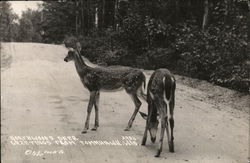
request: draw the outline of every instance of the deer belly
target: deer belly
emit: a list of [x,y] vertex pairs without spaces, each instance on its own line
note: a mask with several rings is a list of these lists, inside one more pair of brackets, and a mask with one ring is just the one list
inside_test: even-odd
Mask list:
[[123,87],[119,87],[121,88],[113,89],[101,89],[102,92],[115,92],[120,91],[124,89]]
[[112,92],[119,91],[123,89],[122,84],[118,83],[120,84],[112,84],[103,86],[99,89],[102,91],[108,92]]

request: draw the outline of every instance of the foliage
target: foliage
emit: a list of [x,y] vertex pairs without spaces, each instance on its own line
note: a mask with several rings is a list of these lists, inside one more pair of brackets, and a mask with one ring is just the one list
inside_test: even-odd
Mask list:
[[26,18],[22,18],[20,21],[19,39],[20,41],[27,42],[32,42],[32,41],[33,29],[34,31],[33,26],[31,20],[30,20]]
[[41,30],[41,14],[40,12],[36,10],[32,10],[28,8],[26,11],[23,11],[22,16],[19,20],[19,41],[28,42],[40,42],[42,41]]
[[[35,42],[34,33],[40,36],[40,32],[44,31],[41,41],[48,43],[61,43],[66,36],[75,36],[80,40],[83,47],[81,53],[92,61],[104,65],[112,65],[116,64],[140,67],[140,68],[153,69],[164,67],[168,68],[176,73],[210,81],[217,84],[246,92],[249,91],[250,81],[249,77],[250,67],[249,29],[250,21],[249,7],[247,1],[235,0],[216,0],[212,1],[182,0],[154,1],[124,0],[120,1],[116,0],[89,0],[83,1],[79,0],[67,2],[63,0],[58,2],[52,1],[43,1],[43,10],[39,13],[32,13],[26,12],[20,20],[20,27],[26,35],[31,34],[33,38],[26,38]],[[42,22],[34,20],[38,20],[40,15]],[[6,14],[11,12],[6,10]]]
[[18,32],[17,30],[18,26],[16,22],[16,21],[18,17],[16,14],[14,14],[9,3],[10,2],[0,2],[0,36],[0,41],[15,41],[17,40],[17,36]]
[[0,29],[1,41],[15,41],[36,42],[41,42],[40,29],[41,31],[40,24],[40,12],[34,10],[28,9],[22,13],[21,19],[20,17],[19,19],[17,15],[13,13],[11,6],[8,2],[1,2],[0,5],[0,16],[1,14],[0,23],[1,24]]
[[[141,6],[148,6],[142,3],[134,3],[134,6],[128,10],[128,15],[123,17],[123,21],[119,31],[115,32],[108,31],[104,37],[88,37],[88,41],[82,41],[88,44],[85,48],[86,55],[95,61],[100,62],[104,62],[109,65],[112,64],[135,65],[139,67],[150,69],[154,69],[162,67],[166,67],[180,74],[207,80],[214,83],[242,91],[249,92],[249,67],[250,57],[247,34],[248,30],[247,25],[247,9],[236,1],[226,0],[228,1],[217,1],[211,2],[209,10],[210,11],[209,24],[204,31],[201,27],[202,20],[198,18],[203,16],[201,11],[190,13],[180,11],[178,19],[174,21],[169,18],[165,19],[160,16],[160,11],[149,15],[146,9],[140,9]],[[154,5],[153,8],[157,8],[161,9],[163,6]],[[184,3],[178,7],[182,8],[185,5],[190,5]],[[112,40],[116,43],[111,48]],[[203,5],[203,3],[195,5]],[[181,18],[187,18],[186,20]]]
[[[232,15],[230,15],[231,21],[234,20],[234,22],[225,22],[225,18],[221,18],[209,26],[206,32],[201,31],[198,26],[194,25],[190,22],[180,23],[176,25],[173,31],[175,36],[176,40],[171,46],[177,50],[182,53],[181,58],[182,58],[181,62],[180,67],[186,75],[210,81],[220,85],[229,87],[243,91],[249,91],[249,65],[250,57],[247,34],[247,16],[241,13],[236,13]],[[217,7],[214,9],[219,10]]]
[[43,8],[42,12],[43,12],[42,28],[44,32],[43,39],[44,42],[49,43],[53,42],[56,43],[61,43],[66,35],[74,35],[75,33],[75,15],[76,7],[74,3],[75,2],[66,2],[68,3],[63,2],[49,1],[44,1],[43,4]]
[[144,50],[147,46],[147,32],[144,24],[144,20],[140,15],[134,14],[136,15],[130,15],[126,17],[123,21],[123,26],[121,30],[118,34],[116,38],[120,43],[121,41],[122,46],[126,48],[127,49],[130,56],[127,57],[133,57],[133,55],[143,53]]

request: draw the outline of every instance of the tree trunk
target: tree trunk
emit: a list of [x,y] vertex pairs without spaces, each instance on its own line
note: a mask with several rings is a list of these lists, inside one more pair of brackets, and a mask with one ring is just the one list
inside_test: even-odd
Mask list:
[[103,0],[98,0],[98,12],[97,10],[98,14],[97,12],[98,20],[98,24],[97,22],[98,26],[98,30],[101,31],[102,30],[102,26],[103,20],[102,21],[103,17]]
[[102,2],[102,28],[104,28],[105,18],[105,7],[106,1],[104,0]]
[[84,20],[83,25],[84,31],[84,35],[87,35],[88,34],[88,30],[89,26],[88,27],[89,22],[88,24],[89,19],[88,21],[89,17],[88,16],[88,0],[84,0],[83,7],[84,11],[83,9],[83,18]]
[[83,35],[84,35],[84,17],[83,13],[84,7],[83,9],[84,5],[82,4],[84,4],[82,0],[80,2],[80,10],[79,8],[80,12],[79,14],[80,16],[79,20],[80,18],[80,28],[79,26],[80,30],[80,34]]
[[208,17],[209,11],[208,7],[209,9],[209,4],[208,0],[205,0],[204,3],[204,13],[202,25],[202,29],[204,32],[206,28],[208,23]]
[[250,1],[248,0],[248,16],[247,14],[248,18],[247,21],[248,19],[248,42],[250,45],[250,27],[249,29],[250,25]]
[[78,10],[79,8],[78,1],[76,0],[75,4],[76,2],[76,11],[75,24],[75,30],[77,36],[78,34],[78,12],[79,14]]
[[88,14],[87,12],[88,20],[88,27],[87,32],[88,30],[87,34],[88,36],[93,27],[93,16],[92,12],[91,8],[92,10],[91,0],[88,0],[87,3],[87,10]]
[[97,29],[99,24],[98,23],[98,7],[99,6],[95,7],[95,21],[94,19],[95,25],[96,30]]
[[178,22],[180,11],[180,7],[179,0],[175,0],[175,22]]
[[113,29],[116,30],[117,30],[117,19],[118,5],[118,0],[115,0],[114,8],[114,12],[113,25]]

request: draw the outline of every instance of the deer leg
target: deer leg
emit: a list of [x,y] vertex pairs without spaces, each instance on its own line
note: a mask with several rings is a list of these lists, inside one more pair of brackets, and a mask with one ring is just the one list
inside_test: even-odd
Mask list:
[[128,123],[128,125],[125,129],[125,131],[129,131],[132,126],[134,120],[137,114],[142,103],[141,102],[137,96],[135,92],[134,94],[131,94],[131,97],[134,103],[135,107],[135,109]]
[[[172,147],[170,146],[172,146],[169,132],[168,119],[168,118],[167,116],[166,123],[166,128],[167,138],[169,146],[169,150],[171,151]],[[170,120],[170,124],[171,126],[171,122]],[[169,108],[169,105],[168,106]],[[171,131],[172,131],[172,130],[171,129]]]
[[96,94],[94,103],[95,111],[95,122],[94,127],[90,130],[96,131],[99,126],[99,103],[100,93],[99,90]]
[[[159,157],[162,151],[163,142],[165,129],[169,128],[168,127],[168,122],[167,109],[165,101],[158,97],[155,100],[156,107],[160,115],[161,121],[161,130],[159,142],[159,145],[157,153],[155,156],[155,157]],[[167,129],[167,135],[169,138],[169,134]]]
[[167,118],[166,116],[165,118],[165,116],[161,114],[162,115],[161,118],[161,130],[159,142],[159,147],[156,155],[155,156],[155,157],[159,157],[162,151],[163,141],[165,129],[168,125]]
[[170,125],[171,137],[170,136],[169,146],[169,150],[170,152],[174,152],[174,143],[173,139],[174,141],[173,133],[174,123],[174,119],[172,115],[170,115],[169,121]]
[[170,116],[169,120],[170,126],[171,136],[169,144],[169,150],[170,152],[174,152],[174,138],[173,134],[174,124],[174,120],[173,113],[174,105],[172,101],[170,103]]
[[90,91],[90,97],[87,110],[87,117],[86,118],[84,130],[83,129],[82,133],[87,133],[87,131],[89,128],[89,121],[92,109],[95,99],[96,91],[92,91],[91,93]]
[[146,145],[147,137],[148,125],[148,121],[147,123],[148,119],[146,122],[146,127],[145,128],[143,137],[141,145]]
[[147,96],[148,95],[144,94],[143,90],[143,86],[142,85],[138,88],[137,93],[138,97],[142,98],[143,100],[147,101]]
[[148,116],[146,120],[146,125],[142,141],[141,145],[146,145],[147,138],[148,128],[150,122],[151,114],[152,116],[152,111],[154,104],[152,101],[152,99],[149,99],[148,102]]

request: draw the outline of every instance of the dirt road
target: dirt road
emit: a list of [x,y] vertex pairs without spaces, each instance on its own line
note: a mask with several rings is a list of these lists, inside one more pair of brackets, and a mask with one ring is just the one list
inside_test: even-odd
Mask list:
[[[31,43],[2,43],[1,54],[1,134],[2,141],[1,148],[2,163],[35,163],[39,162],[54,163],[63,163],[70,162],[75,163],[106,162],[133,162],[168,162],[173,163],[177,162],[228,163],[246,163],[249,155],[249,123],[247,113],[249,96],[241,97],[240,101],[221,95],[217,97],[213,92],[191,87],[183,83],[183,77],[177,76],[177,82],[175,116],[175,153],[169,153],[166,141],[160,158],[154,158],[158,143],[152,144],[149,138],[146,146],[140,146],[145,124],[144,120],[138,114],[131,131],[123,131],[133,111],[134,107],[130,98],[124,91],[112,93],[101,93],[100,106],[100,126],[97,131],[90,131],[86,134],[81,134],[86,115],[89,93],[82,85],[76,72],[73,62],[67,63],[63,61],[67,51],[63,46]],[[82,142],[89,142],[93,140],[101,141],[124,140],[132,140],[135,144],[129,145],[87,144],[83,145]],[[50,143],[38,145],[30,143],[27,136],[32,136],[32,140],[42,136],[49,138]],[[70,136],[67,140],[73,144],[58,143],[62,136]],[[232,91],[216,86],[217,93],[223,90],[227,93]],[[144,101],[140,111],[146,111],[147,106]],[[92,112],[91,121],[91,128],[93,124],[94,112]]]

